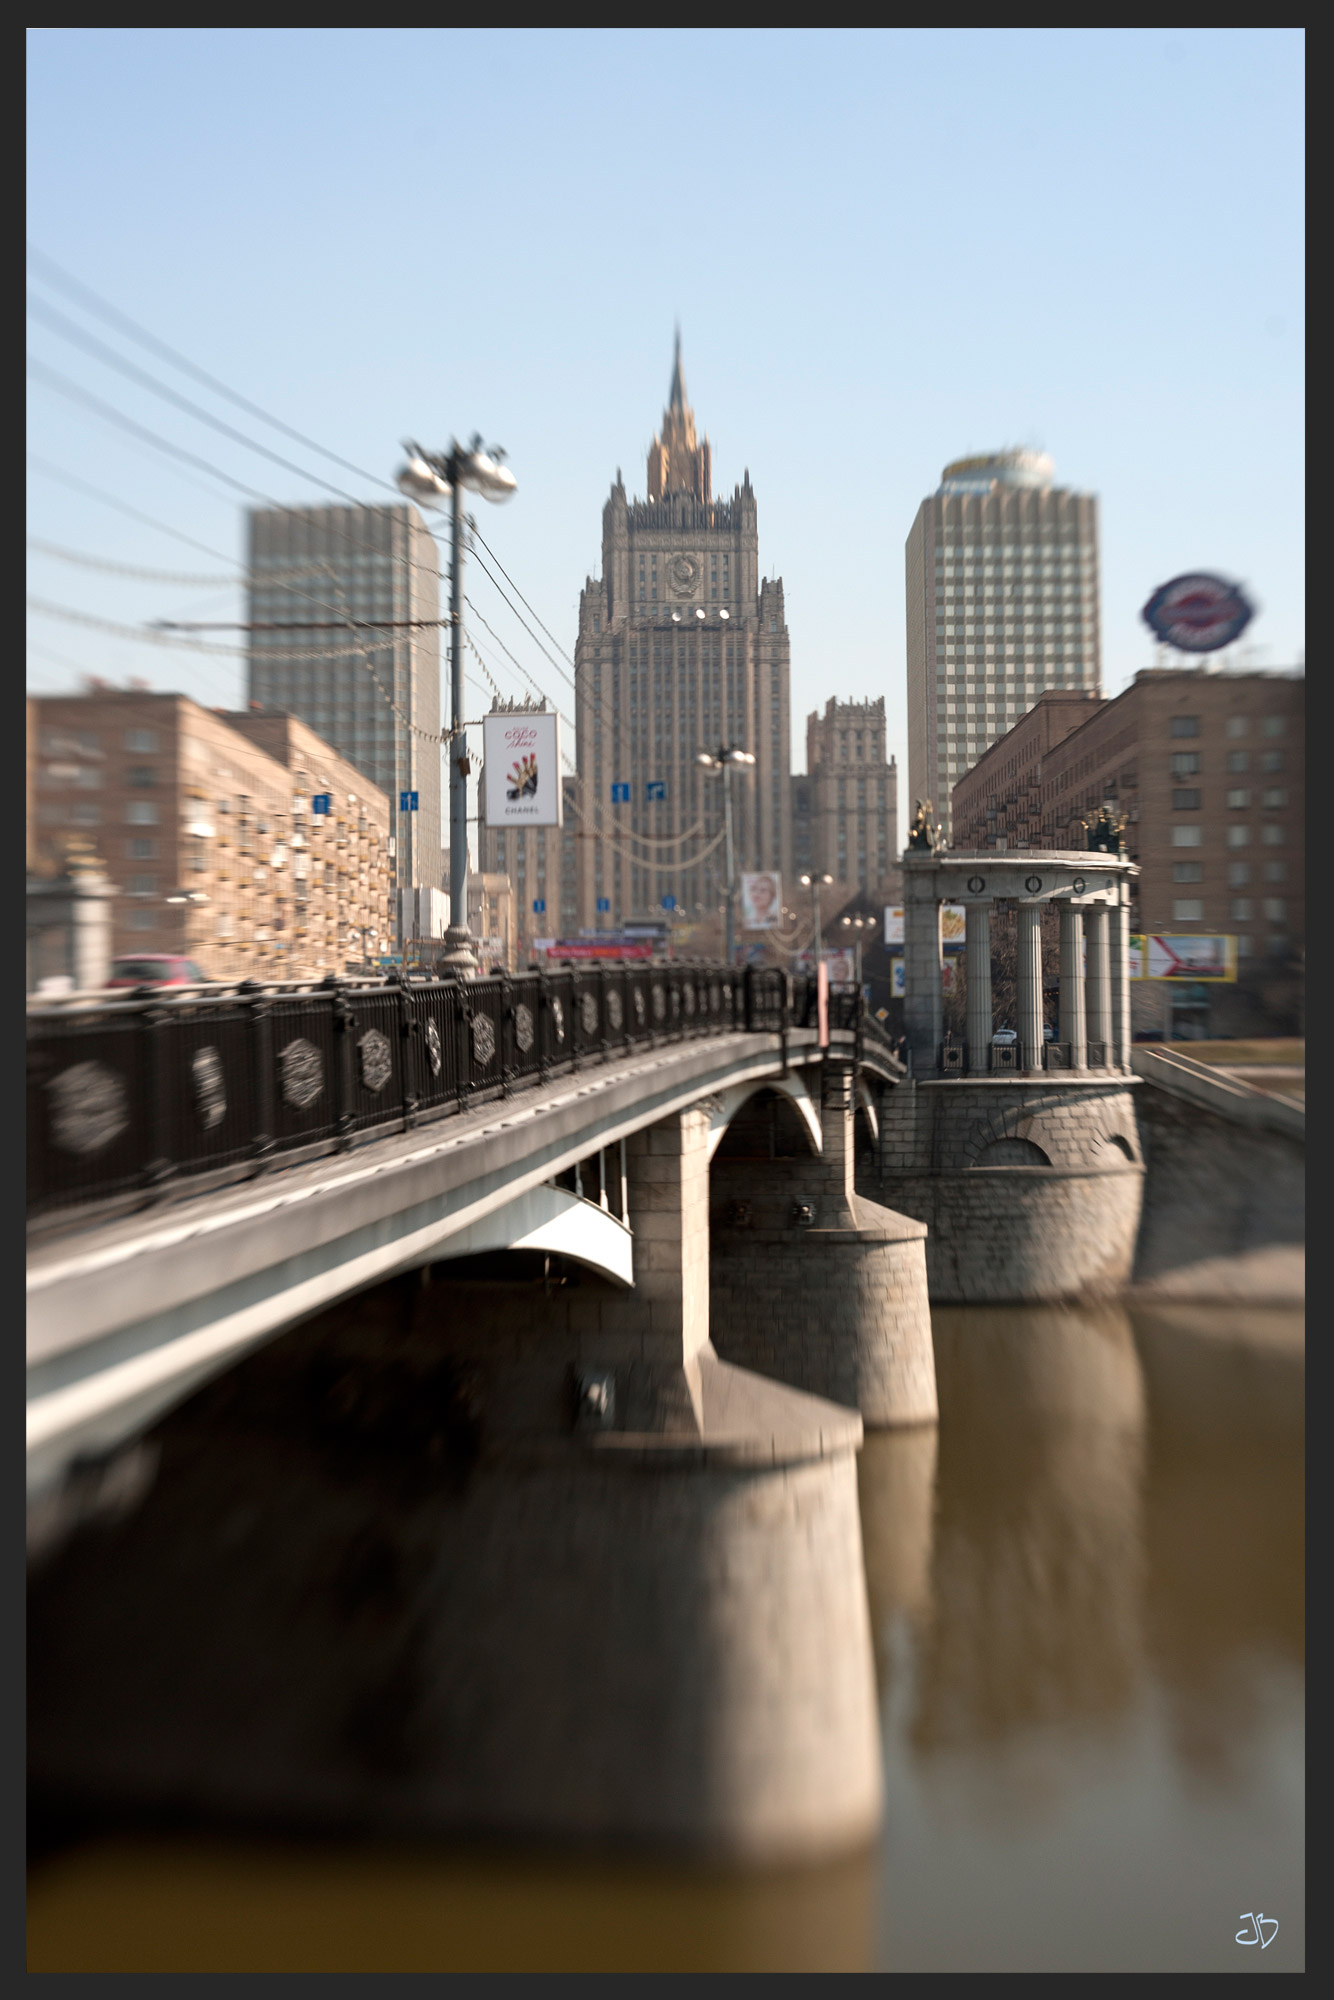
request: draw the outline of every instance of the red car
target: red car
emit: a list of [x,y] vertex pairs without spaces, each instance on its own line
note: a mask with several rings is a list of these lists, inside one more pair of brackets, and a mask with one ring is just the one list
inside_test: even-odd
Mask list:
[[137,955],[117,958],[113,961],[110,977],[106,983],[107,989],[131,989],[149,985],[169,987],[208,983],[207,977],[194,961],[182,956],[170,955]]

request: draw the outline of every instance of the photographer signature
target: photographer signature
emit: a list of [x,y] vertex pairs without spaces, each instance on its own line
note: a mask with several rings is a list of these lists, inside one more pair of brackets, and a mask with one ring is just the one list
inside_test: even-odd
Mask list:
[[[1264,1912],[1258,1913],[1242,1913],[1243,1920],[1254,1926],[1255,1935],[1248,1935],[1245,1930],[1237,1932],[1235,1941],[1244,1945],[1252,1945],[1259,1943],[1262,1949],[1266,1948],[1276,1934],[1278,1927],[1277,1920],[1265,1917]],[[1268,1937],[1263,1933],[1266,1925],[1271,1926]]]

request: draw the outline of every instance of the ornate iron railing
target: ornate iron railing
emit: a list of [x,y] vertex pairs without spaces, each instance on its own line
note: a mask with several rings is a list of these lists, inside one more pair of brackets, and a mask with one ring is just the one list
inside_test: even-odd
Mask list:
[[[31,1005],[27,1022],[27,1212],[49,1224],[68,1211],[138,1206],[146,1198],[245,1177],[266,1167],[349,1148],[367,1134],[402,1131],[587,1065],[612,1061],[630,1051],[742,1030],[777,1032],[818,1025],[815,980],[755,966],[734,973],[717,964],[643,964],[470,979],[328,980],[317,986],[156,989]],[[868,1024],[857,992],[836,990],[828,996],[830,1029],[854,1032],[858,1058]]]

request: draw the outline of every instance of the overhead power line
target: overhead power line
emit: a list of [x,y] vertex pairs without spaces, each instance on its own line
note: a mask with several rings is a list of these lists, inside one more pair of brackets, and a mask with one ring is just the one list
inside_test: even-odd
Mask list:
[[357,466],[255,404],[134,321],[29,243],[27,247],[28,259],[43,268],[48,282],[85,303],[88,309],[133,338],[238,407],[292,439],[352,473],[397,494],[393,484]]

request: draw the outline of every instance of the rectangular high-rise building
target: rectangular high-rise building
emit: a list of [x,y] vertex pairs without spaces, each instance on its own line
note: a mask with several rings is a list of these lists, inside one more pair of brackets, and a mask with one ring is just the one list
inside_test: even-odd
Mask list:
[[830,697],[823,715],[813,712],[807,720],[807,769],[810,788],[810,868],[867,893],[892,888],[898,880],[897,825],[897,773],[895,760],[886,754],[886,725],[884,697],[869,702],[840,702]]
[[[439,627],[439,567],[435,543],[419,512],[405,501],[380,505],[252,509],[248,518],[249,620],[248,693],[252,707],[282,709],[302,719],[384,794],[392,813],[397,888],[442,885]],[[416,810],[399,810],[403,793],[416,794]]]
[[1101,693],[1097,498],[1053,485],[1054,466],[1044,454],[1014,450],[954,462],[945,468],[939,490],[922,502],[905,545],[910,809],[920,800],[933,802],[942,834],[949,840],[950,794],[961,776],[1049,689]]
[[779,870],[788,879],[792,871],[789,685],[790,651],[781,580],[760,577],[756,501],[747,473],[729,501],[712,499],[710,442],[698,439],[682,378],[678,343],[668,408],[648,455],[646,500],[629,500],[619,472],[603,511],[603,576],[588,579],[581,595],[576,657],[579,792],[574,806],[581,927],[607,928],[661,917],[665,898],[687,919],[708,918],[725,903],[724,788],[717,773],[698,764],[698,754],[723,745],[752,752],[755,765],[731,768],[737,869]]

